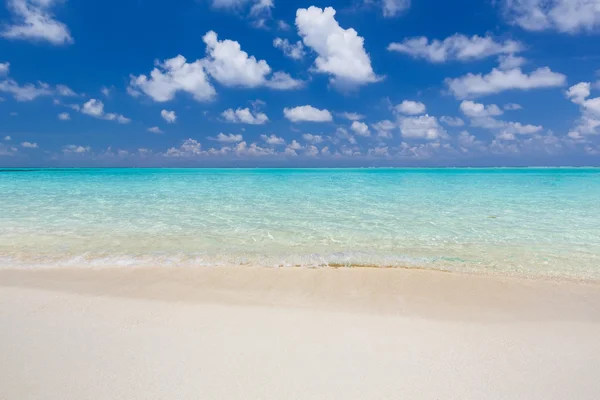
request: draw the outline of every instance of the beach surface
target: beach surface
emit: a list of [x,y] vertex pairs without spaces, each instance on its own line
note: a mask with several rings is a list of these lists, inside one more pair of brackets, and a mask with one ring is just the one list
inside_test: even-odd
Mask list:
[[600,399],[598,372],[600,368],[600,285],[594,283],[521,279],[420,270],[359,268],[259,268],[255,267],[183,268],[115,268],[1,269],[0,278],[0,400],[17,399],[343,399]]

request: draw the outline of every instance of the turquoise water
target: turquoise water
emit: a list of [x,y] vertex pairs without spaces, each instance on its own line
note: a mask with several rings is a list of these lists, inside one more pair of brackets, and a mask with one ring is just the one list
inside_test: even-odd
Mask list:
[[0,174],[0,266],[196,265],[322,266],[335,264],[352,265],[408,266],[473,272],[600,279],[600,169],[183,169],[94,169],[50,170],[3,170]]

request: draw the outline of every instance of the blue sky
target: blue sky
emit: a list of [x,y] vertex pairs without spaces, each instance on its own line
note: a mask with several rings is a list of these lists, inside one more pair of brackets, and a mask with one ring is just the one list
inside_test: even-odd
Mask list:
[[451,2],[428,0],[283,1],[279,0],[183,0],[172,2],[153,0],[4,0],[0,14],[0,166],[375,166],[600,165],[600,46],[600,0],[466,0]]

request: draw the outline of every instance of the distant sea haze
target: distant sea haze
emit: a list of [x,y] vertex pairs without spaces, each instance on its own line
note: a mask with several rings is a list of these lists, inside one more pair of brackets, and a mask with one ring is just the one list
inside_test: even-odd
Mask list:
[[600,279],[600,168],[503,169],[145,169],[1,170],[0,178],[0,266],[44,267],[49,266],[190,266],[255,265],[271,267],[291,267],[354,266],[427,268],[475,273],[582,279]]

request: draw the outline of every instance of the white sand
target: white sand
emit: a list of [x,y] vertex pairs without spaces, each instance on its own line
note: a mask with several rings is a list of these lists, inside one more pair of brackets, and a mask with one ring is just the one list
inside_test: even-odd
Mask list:
[[0,400],[57,399],[393,399],[600,399],[600,285],[507,279],[422,271],[359,269],[269,269],[243,268],[197,269],[114,269],[0,270]]

